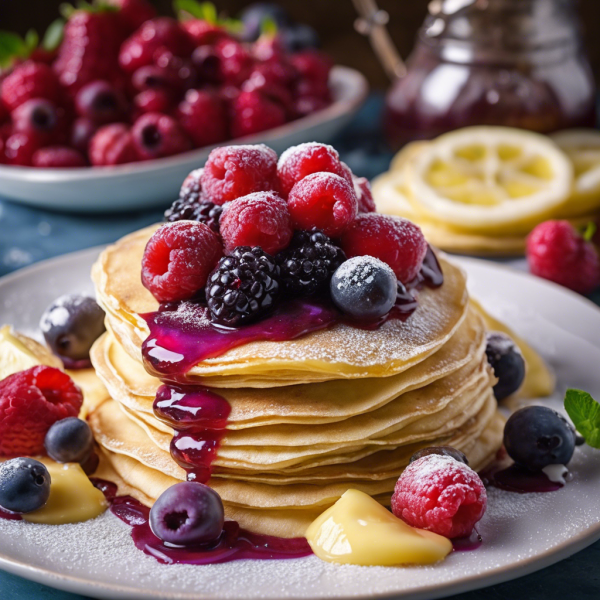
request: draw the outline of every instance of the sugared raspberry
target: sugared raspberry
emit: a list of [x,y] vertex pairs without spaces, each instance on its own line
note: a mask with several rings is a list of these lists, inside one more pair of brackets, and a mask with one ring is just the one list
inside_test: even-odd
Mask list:
[[110,124],[99,129],[90,141],[89,150],[89,157],[92,165],[99,166],[103,166],[123,164],[140,160],[136,150],[130,128],[126,125],[122,124]]
[[189,56],[193,49],[191,40],[187,33],[175,19],[164,17],[159,17],[147,21],[122,44],[119,55],[119,63],[122,69],[128,73],[132,73],[141,67],[152,64],[155,59],[155,54],[159,49],[164,48],[178,56]]
[[403,284],[407,284],[417,276],[422,265],[427,249],[427,243],[419,227],[410,221],[404,219],[391,217],[375,213],[359,214],[343,234],[341,240],[341,246],[348,257],[368,255],[380,259],[393,269],[397,277]]
[[341,162],[338,153],[332,146],[314,142],[289,147],[280,157],[277,168],[283,194],[287,196],[294,185],[303,178],[313,173],[324,172],[334,173],[344,178],[353,185],[351,173]]
[[108,4],[119,7],[118,17],[130,33],[139,28],[144,22],[154,18],[156,15],[156,9],[146,0],[106,0]]
[[239,138],[257,133],[283,125],[286,121],[286,117],[285,110],[281,104],[272,100],[264,94],[258,91],[244,91],[233,101],[232,108],[231,133],[233,138]]
[[106,81],[99,80],[88,83],[77,92],[75,99],[75,107],[79,116],[87,118],[100,125],[120,121],[126,116],[128,107],[124,94],[113,85]]
[[31,166],[34,153],[40,148],[40,142],[39,137],[27,132],[16,132],[8,137],[5,143],[4,151],[7,164],[21,166]]
[[201,167],[190,172],[185,179],[180,189],[179,197],[187,201],[194,202],[199,202],[204,201],[202,190],[202,182],[201,182],[203,171]]
[[201,181],[203,190],[208,200],[219,205],[254,192],[278,190],[278,184],[276,176],[277,156],[275,152],[266,145],[254,145],[225,146],[214,149],[210,154],[204,168]]
[[216,265],[223,252],[219,236],[208,226],[202,223],[187,221],[179,221],[165,224],[153,234],[146,247],[142,261],[142,283],[159,302],[183,300],[193,298],[204,286],[210,273]]
[[357,211],[357,199],[353,187],[343,178],[335,174],[322,172],[311,174],[297,182],[289,193],[288,204],[295,228],[306,230],[314,228],[321,229],[328,237],[338,237],[356,217]]
[[148,113],[139,117],[131,129],[134,144],[139,155],[144,159],[150,159],[164,157],[184,152],[191,149],[190,140],[178,122],[173,118],[167,115],[159,113]]
[[55,74],[49,66],[45,64],[28,61],[16,67],[1,83],[1,97],[3,105],[11,112],[26,101],[33,98],[42,98],[54,102],[58,102],[60,91],[58,80]]
[[68,417],[76,417],[79,413],[83,398],[81,391],[73,382],[69,376],[58,369],[46,366],[37,366],[14,374],[0,382],[0,456],[30,456],[45,454],[44,445],[45,435],[53,423]]
[[95,123],[88,119],[81,117],[73,122],[71,129],[70,142],[73,147],[85,155],[87,155],[90,142],[99,127]]
[[534,274],[564,286],[582,294],[589,294],[600,286],[600,260],[598,251],[591,242],[586,240],[568,221],[548,221],[539,225],[532,231],[527,240],[527,255],[530,271]]
[[40,141],[44,143],[57,142],[64,136],[65,130],[65,118],[64,111],[55,106],[52,102],[44,99],[36,98],[26,101],[14,110],[11,115],[14,130],[26,132],[38,137]]
[[287,247],[293,235],[292,222],[286,201],[274,192],[257,192],[237,199],[228,204],[220,219],[220,230],[225,246],[225,252],[230,253],[238,246],[259,246],[269,254],[274,254]]
[[353,176],[354,187],[358,202],[358,212],[363,213],[376,212],[376,206],[373,198],[370,184],[367,178],[363,177],[357,177]]
[[207,91],[192,89],[187,91],[184,99],[179,105],[177,112],[177,118],[196,146],[201,147],[215,144],[226,140],[228,136],[228,124],[225,106],[221,99],[214,93]]
[[61,84],[74,94],[84,85],[95,80],[104,80],[117,84],[123,84],[123,77],[118,65],[118,57],[120,45],[123,40],[125,33],[117,12],[99,9],[91,11],[80,9],[73,12],[65,26],[63,40],[59,48],[57,58],[53,65],[54,70],[58,75]]
[[33,154],[32,163],[34,167],[49,168],[73,168],[86,166],[86,160],[76,149],[62,146],[56,146],[52,147],[46,147],[38,150]]
[[141,92],[136,95],[133,100],[134,108],[134,116],[137,120],[141,115],[153,112],[158,113],[169,113],[172,107],[173,101],[171,95],[166,91],[158,89],[154,90],[149,89]]
[[466,537],[471,533],[474,526],[484,515],[487,504],[487,496],[485,488],[477,473],[465,464],[449,456],[429,455],[412,462],[404,471],[396,484],[391,503],[393,514],[413,527],[428,530],[448,538]]

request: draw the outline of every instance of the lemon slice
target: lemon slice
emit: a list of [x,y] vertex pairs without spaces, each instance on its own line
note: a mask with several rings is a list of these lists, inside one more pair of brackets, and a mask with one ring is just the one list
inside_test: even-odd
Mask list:
[[573,168],[567,156],[547,137],[527,131],[502,127],[483,126],[464,128],[441,136],[421,149],[411,160],[408,181],[410,192],[409,199],[416,210],[439,222],[465,230],[497,230],[503,226],[526,221],[545,214],[566,201],[570,194],[573,178]]
[[577,215],[595,210],[600,209],[600,132],[590,129],[571,129],[556,133],[552,137],[556,144],[565,152],[572,162],[574,169],[573,197],[561,212],[564,216]]
[[378,212],[407,218],[416,222],[417,218],[417,214],[411,204],[407,196],[406,182],[406,178],[403,171],[390,171],[375,178],[371,184],[373,196],[376,206]]
[[390,166],[390,171],[398,171],[402,170],[420,153],[431,143],[424,140],[419,140],[408,143],[393,157]]

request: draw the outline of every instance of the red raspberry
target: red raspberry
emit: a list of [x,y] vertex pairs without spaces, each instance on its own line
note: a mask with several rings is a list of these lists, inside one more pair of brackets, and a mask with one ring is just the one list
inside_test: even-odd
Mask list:
[[134,97],[133,101],[135,109],[134,116],[136,119],[147,113],[169,113],[172,107],[172,99],[171,95],[163,90],[158,89],[154,90],[148,89],[141,92]]
[[214,46],[215,53],[219,60],[219,72],[220,80],[226,83],[236,85],[241,85],[248,77],[252,69],[254,62],[251,56],[243,45],[239,42],[228,37],[217,42]]
[[48,65],[28,61],[16,67],[1,83],[1,99],[4,106],[11,112],[26,101],[33,98],[42,98],[56,103],[60,96],[60,89],[57,77]]
[[288,88],[280,82],[272,80],[264,76],[262,72],[255,69],[247,80],[243,84],[241,89],[245,92],[259,92],[274,102],[279,104],[285,109],[286,115],[293,119],[294,113],[294,102],[292,94]]
[[86,160],[76,149],[62,146],[56,146],[52,147],[46,147],[38,150],[33,154],[32,163],[34,167],[49,168],[70,168],[83,167],[87,166]]
[[15,109],[11,114],[14,130],[26,132],[38,137],[41,143],[47,143],[56,142],[65,137],[65,131],[66,127],[64,110],[58,108],[50,101],[43,99],[36,98],[28,100]]
[[274,102],[265,95],[257,91],[243,91],[233,102],[232,111],[231,132],[233,138],[239,138],[257,133],[283,125],[286,121],[286,116],[284,108],[279,103]]
[[305,177],[295,184],[288,197],[288,206],[296,229],[308,230],[315,228],[322,230],[328,237],[338,237],[355,218],[357,213],[357,198],[351,185],[343,178],[335,174],[320,172]]
[[228,126],[227,115],[224,103],[216,94],[207,91],[192,89],[187,91],[184,99],[179,105],[177,112],[177,119],[198,148],[222,142],[228,138]]
[[277,156],[273,150],[264,145],[254,145],[224,146],[212,150],[205,165],[202,177],[202,187],[208,200],[219,205],[254,192],[263,191],[277,191],[278,187],[276,178]]
[[138,69],[133,73],[132,80],[133,87],[138,91],[151,90],[162,90],[166,92],[179,88],[181,82],[175,72],[168,68],[162,67],[155,65],[148,65]]
[[[0,98],[0,124],[1,124],[7,120],[8,120],[10,115],[8,110]],[[0,83],[0,91],[1,89],[1,81]]]
[[359,214],[353,223],[352,222],[341,238],[341,246],[348,258],[367,255],[377,258],[388,264],[402,283],[407,284],[417,276],[421,268],[423,260],[427,251],[427,243],[419,227],[410,221],[404,219],[391,217],[376,213]]
[[201,181],[203,170],[201,167],[190,172],[185,179],[180,189],[179,198],[195,203],[205,202],[205,199],[202,190],[202,186]]
[[142,283],[159,302],[165,302],[189,299],[196,295],[205,285],[209,275],[223,254],[222,246],[217,233],[203,223],[188,221],[178,221],[173,223],[167,223],[155,232],[146,246],[142,262]]
[[6,139],[4,151],[7,164],[21,166],[31,166],[34,153],[38,150],[41,144],[38,136],[28,132],[16,132]]
[[168,70],[175,75],[174,89],[184,91],[198,85],[198,75],[191,60],[187,58],[183,58],[174,54],[169,49],[162,47],[155,54],[155,62],[157,66]]
[[294,185],[303,178],[313,173],[324,172],[333,173],[345,178],[353,186],[352,174],[342,163],[336,150],[332,146],[314,142],[302,144],[288,148],[281,156],[278,163],[278,174],[281,184],[282,191],[286,197]]
[[70,142],[73,147],[81,152],[82,154],[87,155],[90,141],[99,127],[94,122],[86,118],[81,117],[74,121],[71,130]]
[[600,260],[598,252],[594,245],[579,234],[573,226],[567,221],[547,221],[537,226],[527,238],[527,255],[530,271],[534,274],[564,286],[582,294],[589,294],[600,286]]
[[119,48],[124,37],[124,31],[117,12],[109,11],[101,11],[89,12],[83,9],[74,11],[65,26],[63,41],[59,49],[57,58],[53,66],[55,72],[59,75],[60,83],[74,94],[87,83],[97,80],[104,80],[119,85],[123,84],[123,78],[118,65]]
[[169,156],[185,152],[191,149],[190,140],[178,122],[170,116],[159,113],[148,113],[141,116],[134,124],[131,131],[135,148],[142,159],[151,159]]
[[159,17],[147,21],[122,44],[119,55],[119,63],[122,69],[128,73],[132,73],[141,67],[152,64],[155,59],[155,54],[162,48],[166,49],[176,56],[190,56],[193,49],[192,43],[187,33],[175,19],[164,17]]
[[45,454],[44,441],[47,431],[55,422],[68,417],[76,417],[79,413],[83,399],[81,391],[73,382],[69,376],[58,369],[41,365],[9,376],[0,382],[0,456],[30,456]]
[[477,473],[463,463],[449,456],[429,455],[421,458],[408,465],[396,484],[391,501],[393,514],[415,528],[428,530],[448,538],[466,537],[471,533],[474,526],[484,515],[487,504],[487,496],[485,488]]
[[106,124],[123,120],[127,113],[128,109],[127,101],[123,93],[108,82],[99,80],[91,82],[82,87],[77,93],[75,99],[75,107],[78,115],[89,119],[98,124]]
[[89,150],[89,154],[90,162],[95,166],[102,166],[123,164],[138,161],[139,157],[136,150],[130,128],[126,125],[122,124],[110,124],[99,129],[90,141]]
[[363,213],[376,212],[376,206],[373,198],[370,184],[367,178],[353,176],[354,189],[358,200],[358,212]]
[[156,9],[146,0],[106,0],[107,4],[119,7],[119,11],[118,15],[125,28],[130,32],[132,32],[139,28],[144,22],[156,17]]
[[230,37],[226,30],[220,26],[202,19],[189,19],[189,20],[182,22],[182,26],[187,32],[196,47],[203,46],[213,45],[224,38],[230,38]]
[[220,232],[225,244],[225,252],[229,255],[237,246],[259,246],[267,253],[273,255],[288,246],[293,234],[292,222],[286,201],[274,192],[256,192],[237,199],[228,204],[220,219]]
[[332,61],[328,56],[321,52],[313,49],[309,49],[292,55],[290,61],[293,66],[299,72],[302,79],[307,80],[314,84],[323,84],[327,85],[331,69],[333,65]]

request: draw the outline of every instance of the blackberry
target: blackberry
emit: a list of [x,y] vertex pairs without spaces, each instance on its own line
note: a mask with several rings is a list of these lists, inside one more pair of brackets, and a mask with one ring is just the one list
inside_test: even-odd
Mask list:
[[311,231],[296,231],[288,248],[277,255],[276,259],[281,269],[281,281],[286,293],[297,295],[309,295],[327,288],[334,272],[346,259],[344,252],[332,243],[329,237],[319,230],[315,229]]
[[209,276],[206,286],[206,298],[212,321],[225,326],[234,327],[249,322],[272,308],[279,294],[280,288],[279,280],[280,270],[274,259],[259,247],[239,246],[228,256],[221,259],[217,267]]
[[219,232],[219,219],[222,213],[223,207],[207,201],[199,202],[191,197],[187,198],[179,197],[164,214],[165,221],[170,222],[185,220],[190,220],[203,223],[211,227],[214,231]]

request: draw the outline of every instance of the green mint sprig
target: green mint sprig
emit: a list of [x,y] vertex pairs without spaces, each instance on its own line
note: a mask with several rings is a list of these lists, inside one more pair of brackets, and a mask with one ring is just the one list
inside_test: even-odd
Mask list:
[[584,391],[575,389],[567,389],[565,397],[564,406],[576,429],[583,437],[588,445],[594,448],[600,449],[600,403],[594,400],[590,394]]

